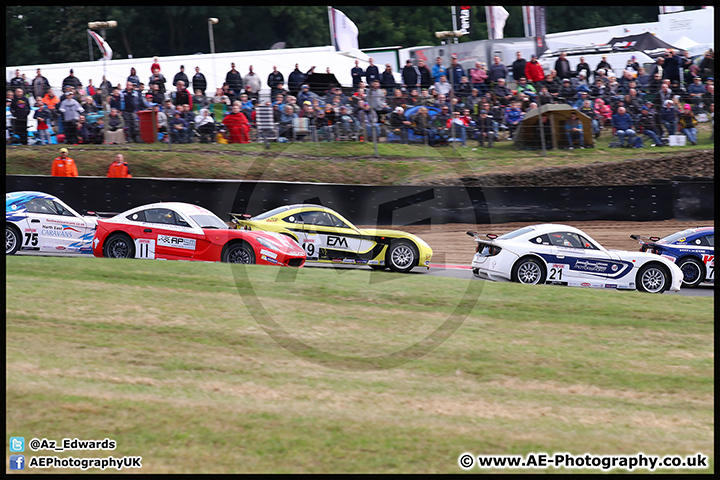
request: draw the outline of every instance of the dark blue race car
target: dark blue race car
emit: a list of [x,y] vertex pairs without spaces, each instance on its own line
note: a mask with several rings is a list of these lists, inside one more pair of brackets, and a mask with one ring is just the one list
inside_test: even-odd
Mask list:
[[640,251],[649,251],[662,256],[676,263],[683,273],[683,287],[694,287],[703,283],[714,285],[714,227],[697,227],[674,233],[663,238],[655,237],[644,237],[637,235],[631,235],[631,238],[638,240],[641,245]]

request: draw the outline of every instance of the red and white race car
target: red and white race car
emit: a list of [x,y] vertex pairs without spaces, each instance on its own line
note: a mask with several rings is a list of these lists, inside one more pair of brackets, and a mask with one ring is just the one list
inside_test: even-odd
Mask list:
[[200,206],[176,202],[161,202],[137,207],[107,219],[100,219],[92,242],[93,256],[112,258],[136,258],[178,260],[219,261],[231,263],[256,264],[300,267],[304,265],[306,256],[302,248],[293,240],[285,236],[271,232],[238,230],[232,229],[212,212]]

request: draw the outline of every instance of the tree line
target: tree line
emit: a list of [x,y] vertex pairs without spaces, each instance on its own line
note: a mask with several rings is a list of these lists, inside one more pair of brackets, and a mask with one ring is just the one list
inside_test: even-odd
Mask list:
[[[216,17],[221,21],[213,27],[216,52],[263,50],[278,42],[285,42],[287,48],[331,45],[327,9],[323,6],[134,6],[10,6],[6,7],[6,66],[29,64],[90,61],[86,31],[88,21],[116,20],[119,27],[106,30],[106,38],[114,52],[114,58],[168,56],[210,52],[207,18]],[[360,49],[399,45],[405,47],[440,44],[433,32],[452,29],[450,6],[343,6],[339,7],[358,27]],[[658,9],[656,5],[640,6],[547,6],[547,33],[606,26],[624,23],[657,22]],[[484,5],[471,8],[471,33],[460,41],[486,40],[487,30]],[[510,15],[505,28],[505,37],[520,37],[524,35],[521,6],[506,6]],[[100,58],[99,50],[93,45],[95,59]]]

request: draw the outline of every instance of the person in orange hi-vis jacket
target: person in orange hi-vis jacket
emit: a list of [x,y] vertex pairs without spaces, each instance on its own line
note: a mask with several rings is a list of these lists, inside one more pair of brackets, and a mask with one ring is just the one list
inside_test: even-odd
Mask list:
[[124,157],[122,154],[118,153],[115,158],[114,162],[109,165],[107,176],[109,178],[132,178],[128,164],[124,161]]
[[78,172],[77,167],[73,159],[69,157],[67,148],[60,148],[60,156],[55,158],[52,164],[51,176],[68,177],[78,177]]

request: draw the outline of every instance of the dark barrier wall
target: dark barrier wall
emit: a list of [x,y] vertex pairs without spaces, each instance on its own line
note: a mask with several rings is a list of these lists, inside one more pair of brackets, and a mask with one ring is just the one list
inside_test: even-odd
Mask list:
[[178,201],[202,205],[226,220],[228,212],[258,214],[281,205],[300,203],[317,203],[335,209],[354,223],[364,225],[398,225],[419,224],[588,221],[595,220],[642,221],[665,220],[675,218],[683,220],[710,220],[714,218],[714,191],[712,182],[679,182],[653,185],[588,187],[484,187],[379,186],[212,180],[146,179],[109,179],[102,177],[63,178],[42,176],[7,175],[5,191],[34,190],[49,193],[61,198],[78,211],[120,212],[136,206],[159,201]]

